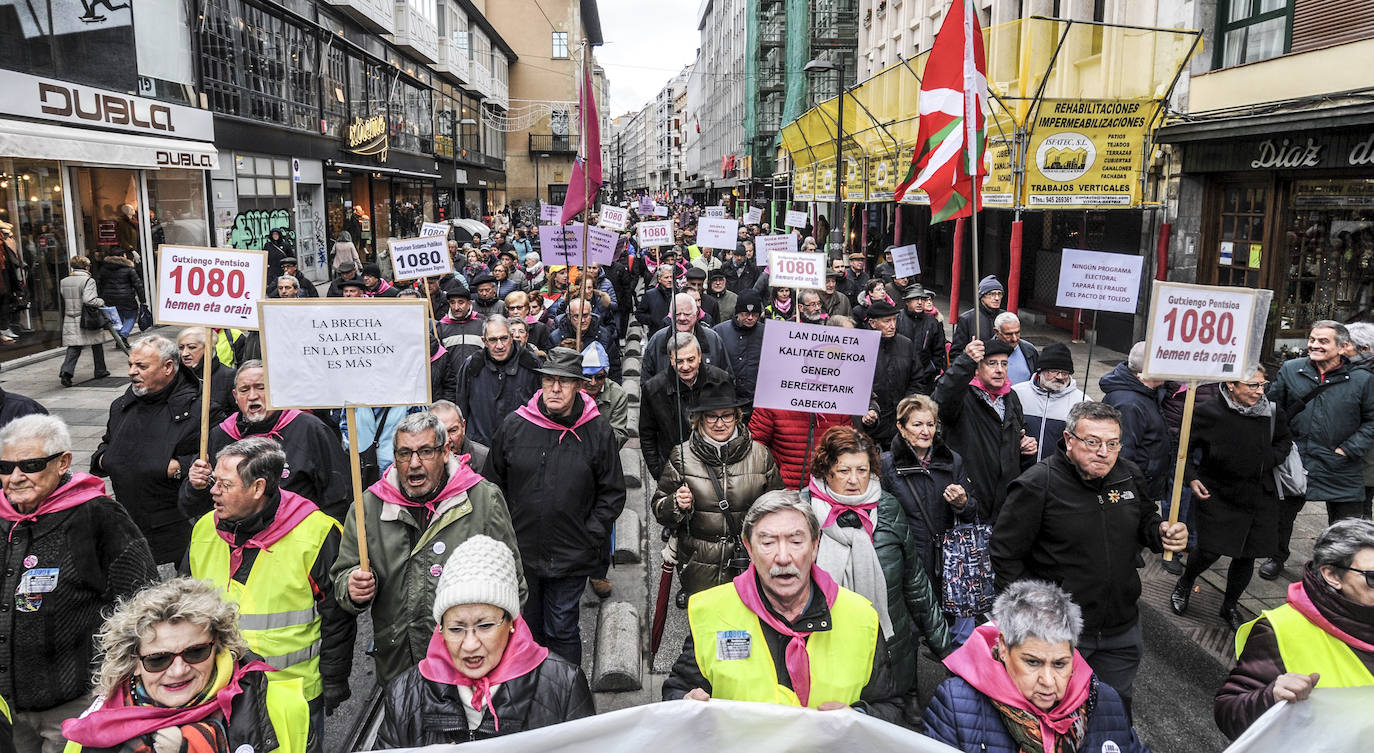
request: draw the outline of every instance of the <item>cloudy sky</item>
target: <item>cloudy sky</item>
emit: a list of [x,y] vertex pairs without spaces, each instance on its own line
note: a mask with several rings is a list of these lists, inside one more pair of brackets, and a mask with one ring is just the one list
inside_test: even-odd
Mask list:
[[612,117],[640,108],[654,98],[668,80],[694,59],[700,38],[695,22],[700,0],[598,0],[598,6],[605,44],[595,50],[596,59],[607,71],[611,86],[610,112]]

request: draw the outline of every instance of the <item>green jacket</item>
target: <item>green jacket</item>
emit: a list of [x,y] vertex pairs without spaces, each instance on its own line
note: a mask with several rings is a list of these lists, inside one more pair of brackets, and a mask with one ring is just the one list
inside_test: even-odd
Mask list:
[[[505,499],[496,484],[483,480],[467,490],[436,501],[434,517],[428,527],[422,527],[412,508],[384,501],[370,490],[365,493],[363,502],[370,568],[378,581],[376,595],[370,604],[356,604],[348,595],[348,576],[359,567],[356,513],[348,514],[339,553],[331,573],[335,597],[345,610],[357,614],[371,607],[378,683],[384,685],[423,659],[436,624],[432,614],[436,586],[443,567],[458,545],[475,534],[484,534],[509,545],[515,555],[522,605],[527,593],[520,556]],[[395,470],[390,468],[381,482],[395,486]],[[457,469],[457,459],[450,459],[449,475],[452,479]]]
[[610,422],[618,449],[623,448],[629,438],[628,431],[628,410],[629,404],[628,395],[622,386],[607,378],[605,385],[595,401],[601,414]]

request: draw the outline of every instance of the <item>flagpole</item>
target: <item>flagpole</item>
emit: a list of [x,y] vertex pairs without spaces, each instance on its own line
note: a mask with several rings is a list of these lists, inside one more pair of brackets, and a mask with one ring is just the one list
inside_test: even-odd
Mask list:
[[[584,200],[583,217],[584,228],[581,246],[581,265],[579,269],[579,296],[582,300],[587,314],[591,314],[591,305],[587,295],[588,235],[589,237],[591,204],[590,189],[590,168],[587,135],[588,102],[592,92],[585,91],[587,83],[590,79],[590,44],[583,40],[583,91],[580,116],[581,146],[582,157],[584,161],[583,176],[583,196]],[[581,354],[582,328],[574,319],[576,349]],[[571,318],[571,301],[564,312]]]
[[[972,0],[963,0],[964,6],[964,117],[965,163],[971,186],[971,202],[972,268],[975,287],[974,323],[975,327],[974,338],[982,341],[981,325],[980,298],[977,294],[977,286],[981,280],[979,265],[980,259],[978,217],[980,205],[977,162],[977,117],[981,104],[969,78],[969,62],[974,53],[973,38],[973,20],[975,11]],[[957,315],[957,311],[950,314]]]

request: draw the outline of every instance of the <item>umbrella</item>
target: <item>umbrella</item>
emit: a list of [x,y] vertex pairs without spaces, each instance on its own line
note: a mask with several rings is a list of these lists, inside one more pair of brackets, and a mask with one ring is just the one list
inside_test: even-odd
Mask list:
[[663,558],[659,586],[651,628],[651,656],[657,653],[665,626],[668,602],[672,591],[673,576],[676,565],[676,537],[668,539],[663,550]]

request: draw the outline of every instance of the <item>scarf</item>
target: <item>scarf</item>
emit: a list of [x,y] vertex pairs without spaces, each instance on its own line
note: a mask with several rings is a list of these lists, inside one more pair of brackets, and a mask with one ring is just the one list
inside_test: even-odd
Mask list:
[[1374,653],[1374,645],[1353,636],[1336,626],[1329,618],[1322,614],[1307,592],[1303,581],[1291,583],[1287,593],[1287,603],[1305,618],[1328,634],[1336,638],[1351,648],[1365,652]]
[[319,509],[314,503],[299,495],[284,489],[280,491],[281,499],[277,512],[272,521],[266,528],[251,537],[241,546],[237,546],[232,532],[216,528],[216,532],[230,547],[230,574],[236,573],[241,564],[244,549],[258,549],[270,552],[270,547],[282,539],[307,517]]
[[[1092,670],[1077,651],[1073,651],[1073,670],[1065,690],[1065,695],[1053,709],[1045,712],[1033,704],[1016,688],[1003,664],[993,654],[1000,632],[994,623],[987,623],[976,628],[966,642],[943,661],[946,667],[988,698],[1000,710],[1005,707],[1004,717],[1009,731],[1025,753],[1065,753],[1076,751],[1086,726],[1086,708],[1091,689]],[[1022,721],[1034,721],[1035,730],[1022,725]],[[1023,736],[1018,736],[1015,728],[1020,728]],[[1016,712],[1011,719],[1005,715]]]
[[79,506],[90,500],[106,494],[103,480],[86,473],[74,473],[69,481],[60,485],[30,513],[20,513],[0,490],[0,517],[13,523],[7,533],[7,541],[11,540],[14,531],[20,523],[34,521],[43,515],[59,512]]
[[[877,501],[883,491],[877,477],[871,477],[867,490],[858,496],[841,495],[828,488],[824,481],[813,477],[808,488],[812,509],[824,522],[816,565],[834,577],[840,585],[869,599],[877,612],[884,637],[890,639],[894,633],[887,600],[887,583],[872,540]],[[838,516],[846,511],[856,512],[863,525],[862,530],[835,525]]]
[[458,671],[444,642],[441,627],[437,625],[429,643],[426,657],[419,662],[418,670],[425,679],[436,683],[473,688],[471,707],[479,712],[489,708],[496,729],[499,733],[499,720],[491,697],[492,687],[523,676],[537,669],[547,658],[549,650],[535,642],[528,626],[518,614],[514,619],[514,630],[498,663],[488,674],[474,680]]
[[482,476],[470,468],[468,464],[471,455],[460,455],[455,458],[451,458],[447,467],[449,478],[446,484],[427,502],[418,502],[410,500],[399,488],[398,471],[394,464],[367,490],[386,503],[411,508],[425,508],[432,516],[440,504],[465,492],[483,480]]
[[790,312],[792,305],[792,298],[786,299],[786,300],[775,298],[773,302],[773,307],[775,311],[785,315]]
[[539,402],[542,398],[542,388],[533,395],[529,402],[516,409],[516,413],[531,423],[542,428],[560,432],[558,442],[561,443],[567,433],[571,433],[580,443],[582,439],[575,430],[600,415],[599,411],[594,400],[582,392],[578,392],[584,407],[582,415],[575,421],[571,427],[560,425],[543,414],[539,408]]
[[[806,639],[811,633],[797,631],[785,624],[766,607],[759,591],[756,569],[751,563],[745,572],[733,579],[736,592],[745,606],[763,622],[779,633],[791,637],[785,649],[785,666],[794,691],[802,706],[808,706],[811,683],[809,657],[806,651]],[[833,607],[839,588],[838,584],[823,570],[813,564],[810,574],[813,586],[820,589],[828,607]]]
[[994,390],[983,384],[976,375],[970,380],[969,385],[984,393],[994,399],[1004,396],[1011,391],[1011,387],[1010,380],[1004,382],[1001,388]]
[[[293,409],[281,411],[274,425],[264,436],[275,438],[280,441],[285,441],[280,431],[301,415],[301,411]],[[238,421],[242,417],[242,413],[235,413],[224,420],[219,427],[235,441],[240,440],[245,436],[238,426]],[[245,428],[249,426],[248,422],[244,418]]]
[[63,737],[88,748],[107,748],[120,745],[134,738],[160,730],[199,722],[217,713],[230,720],[233,700],[243,692],[242,681],[249,672],[270,672],[275,670],[262,661],[236,663],[231,653],[222,650],[216,657],[214,675],[206,691],[186,706],[173,708],[141,704],[122,683],[110,696],[98,698],[94,704],[78,718],[62,722]]
[[1230,409],[1242,416],[1251,417],[1268,417],[1273,415],[1274,411],[1273,404],[1267,397],[1262,395],[1258,401],[1252,406],[1243,406],[1236,402],[1231,396],[1228,389],[1223,388],[1218,391],[1222,398]]

